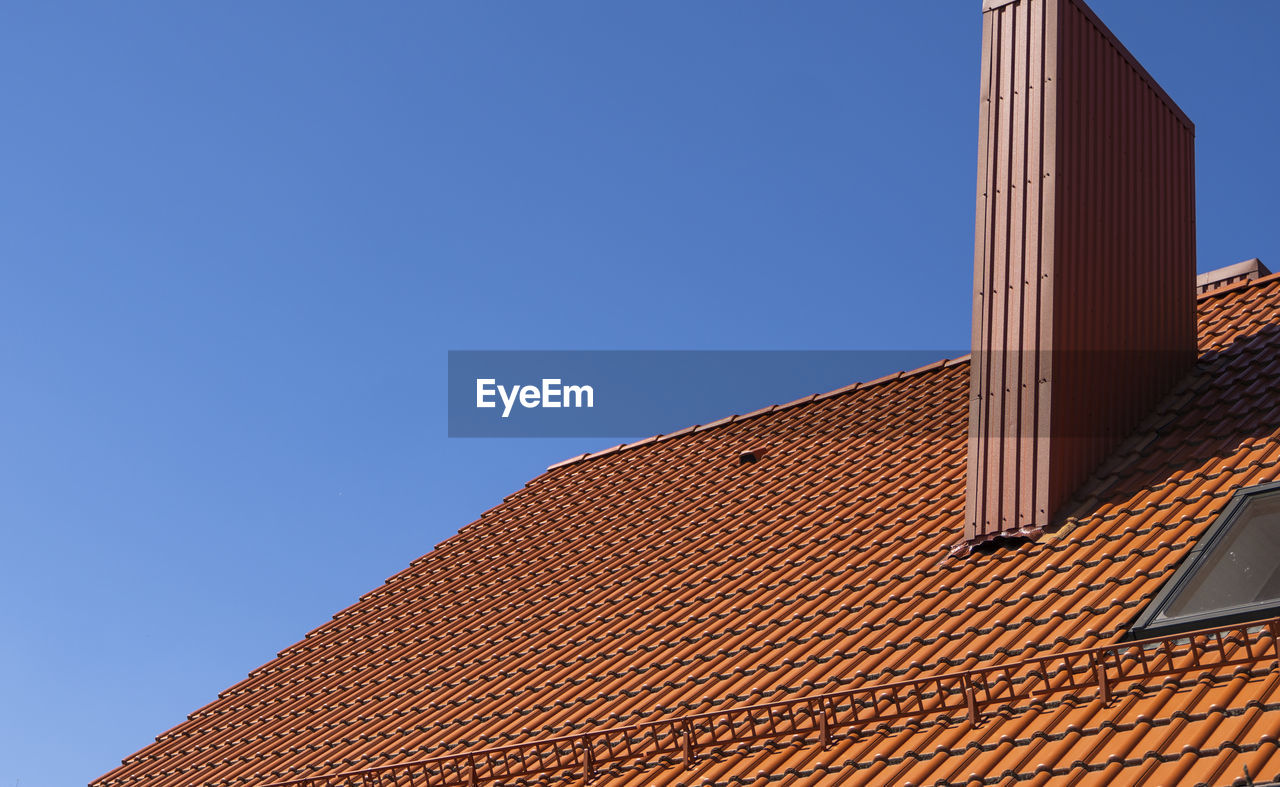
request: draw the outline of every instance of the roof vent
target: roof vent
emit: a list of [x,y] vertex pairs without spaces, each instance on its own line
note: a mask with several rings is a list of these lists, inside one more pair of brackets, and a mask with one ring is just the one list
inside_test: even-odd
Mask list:
[[739,456],[739,465],[753,464],[761,459],[766,455],[766,448],[757,448],[741,452]]
[[1250,281],[1272,273],[1257,257],[1239,263],[1214,270],[1197,276],[1196,281],[1196,294],[1204,294],[1243,281]]
[[999,535],[1032,533],[1047,526],[1094,469],[1192,365],[1196,356],[1195,289],[1194,125],[1082,0],[988,0],[984,5],[969,434],[965,536],[971,544]]

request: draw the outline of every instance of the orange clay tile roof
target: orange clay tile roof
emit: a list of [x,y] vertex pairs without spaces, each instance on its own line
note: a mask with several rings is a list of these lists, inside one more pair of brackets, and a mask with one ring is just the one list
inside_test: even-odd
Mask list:
[[[1061,656],[1116,642],[1238,488],[1280,478],[1280,277],[1271,276],[1212,292],[1199,298],[1200,364],[1078,495],[1073,513],[1057,531],[960,556],[965,484],[968,363],[955,361],[555,466],[514,494],[95,782],[98,786],[263,785],[533,742],[546,773],[524,776],[508,754],[484,755],[473,777],[470,766],[396,768],[307,784],[374,785],[497,783],[621,785],[1230,784],[1280,776],[1280,679],[1272,630],[1262,625],[1166,644],[1167,654],[1128,646]],[[824,742],[812,698],[828,696],[821,712],[831,723]],[[723,712],[764,703],[783,704],[737,717]],[[739,465],[739,452],[763,447],[760,461]],[[1011,685],[1019,700],[1000,700]]]

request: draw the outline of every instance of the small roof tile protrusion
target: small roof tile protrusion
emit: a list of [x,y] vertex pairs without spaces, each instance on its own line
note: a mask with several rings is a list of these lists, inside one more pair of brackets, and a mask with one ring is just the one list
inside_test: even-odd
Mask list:
[[1242,262],[1220,268],[1196,276],[1196,291],[1199,296],[1240,282],[1251,281],[1270,275],[1271,271],[1257,257]]

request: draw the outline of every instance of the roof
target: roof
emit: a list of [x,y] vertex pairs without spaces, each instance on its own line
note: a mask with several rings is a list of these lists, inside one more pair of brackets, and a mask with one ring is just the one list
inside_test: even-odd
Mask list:
[[[316,784],[584,783],[593,785],[892,784],[1229,784],[1280,778],[1280,682],[1273,629],[1256,625],[1144,649],[1120,642],[1132,622],[1238,488],[1280,478],[1280,275],[1217,289],[1198,298],[1201,357],[1194,370],[1095,475],[1058,530],[961,555],[967,442],[968,365],[962,359],[554,466],[537,478],[96,781],[97,785],[269,784],[458,755],[455,759]],[[739,464],[739,452],[765,447],[759,462]]]

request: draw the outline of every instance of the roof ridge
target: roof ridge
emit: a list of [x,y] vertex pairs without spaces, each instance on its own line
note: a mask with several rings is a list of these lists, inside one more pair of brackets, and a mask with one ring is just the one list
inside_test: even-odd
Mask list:
[[[809,395],[786,403],[767,406],[745,414],[735,414],[704,424],[697,424],[668,433],[654,435],[628,443],[621,443],[599,451],[583,453],[551,464],[545,469],[549,471],[617,452],[665,440],[693,432],[698,432],[820,400],[861,389],[884,384],[904,378],[929,372],[939,368],[948,367],[968,362],[972,354],[968,354],[950,359],[944,359],[913,369],[890,374],[867,382],[859,382],[826,392]],[[1224,295],[1232,294],[1242,289],[1268,284],[1280,280],[1280,271],[1254,279],[1245,280],[1196,295],[1197,302]]]
[[1246,279],[1236,282],[1202,293],[1197,293],[1197,302],[1226,294],[1232,294],[1240,290],[1260,285],[1269,284],[1280,279],[1280,271],[1253,279]]
[[856,382],[827,392],[811,394],[782,404],[773,404],[745,414],[735,414],[704,424],[696,424],[668,433],[654,435],[628,443],[623,443],[594,452],[588,452],[548,465],[547,471],[655,442],[663,441],[690,433],[704,431],[840,395],[924,374],[942,368],[948,368],[969,362],[971,353],[949,359],[942,359],[914,369],[896,372],[865,382]]

